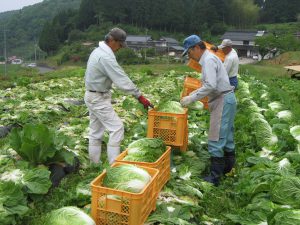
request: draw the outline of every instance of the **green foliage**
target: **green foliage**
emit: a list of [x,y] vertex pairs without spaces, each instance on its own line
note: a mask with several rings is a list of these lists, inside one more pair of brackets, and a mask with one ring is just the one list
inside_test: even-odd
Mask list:
[[7,181],[9,182],[0,182],[0,203],[1,207],[0,214],[0,223],[3,225],[8,225],[15,224],[16,218],[16,217],[24,215],[29,209],[26,204],[27,204],[26,198],[24,194],[21,189],[21,186],[15,185],[15,183],[11,181]]
[[230,16],[230,20],[231,24],[239,28],[240,29],[244,29],[251,26],[256,24],[258,20],[259,14],[259,7],[253,3],[253,0],[233,0],[229,2],[229,6],[231,13],[229,14]]
[[255,44],[258,45],[259,52],[262,56],[262,60],[266,54],[270,51],[274,49],[278,46],[278,40],[273,34],[269,34],[261,37],[257,37],[255,40]]
[[200,207],[194,206],[192,207],[188,205],[182,205],[174,203],[170,203],[166,204],[162,204],[158,205],[155,214],[150,215],[147,221],[147,222],[163,224],[174,225],[188,225],[192,224],[189,221],[193,218],[197,216],[198,215],[200,211]]
[[285,205],[289,205],[293,207],[298,208],[300,207],[300,180],[298,177],[292,176],[284,176],[286,177],[282,177],[279,181],[276,181],[272,184],[271,189],[271,198],[273,202],[279,203]]
[[57,50],[59,46],[59,41],[58,36],[54,27],[54,26],[49,23],[46,23],[42,31],[39,41],[39,47],[44,51],[48,53],[48,54]]
[[119,63],[122,64],[138,64],[142,63],[142,59],[138,57],[134,51],[135,50],[133,50],[129,48],[123,48],[125,49],[121,49],[116,53],[116,57]]
[[267,23],[291,22],[295,22],[297,18],[297,14],[299,13],[300,3],[299,1],[295,0],[288,0],[284,1],[278,0],[267,0],[269,1],[264,1],[261,5],[263,9],[260,14],[261,16],[261,21]]
[[[48,1],[44,1],[40,3],[30,6],[25,7],[21,10],[16,10],[8,13],[0,13],[0,24],[5,24],[7,31],[7,44],[8,48],[7,51],[8,55],[28,56],[28,58],[32,55],[33,49],[33,44],[37,43],[39,39],[42,29],[46,22],[52,22],[51,20],[56,16],[58,12],[70,9],[78,9],[80,5],[81,0],[67,0],[63,1],[57,0],[52,0]],[[3,35],[0,35],[0,42],[3,43]],[[2,14],[6,14],[6,17],[1,17]]]
[[81,31],[76,29],[72,30],[71,30],[68,36],[68,40],[69,42],[73,42],[78,41],[83,39],[84,35],[85,34]]
[[275,210],[272,217],[268,219],[268,224],[273,225],[291,225],[300,224],[300,210],[298,209],[283,209],[279,210]]
[[81,30],[85,30],[87,28],[91,25],[96,23],[96,7],[97,1],[95,0],[82,0],[80,6],[79,11],[77,17],[77,25]]
[[280,36],[276,36],[273,34],[268,34],[261,37],[256,38],[255,40],[255,44],[259,46],[259,51],[263,58],[267,53],[271,51],[276,52],[280,51],[282,53],[286,51],[295,51],[300,50],[300,41],[296,39],[293,35],[289,34],[281,35]]
[[69,164],[73,164],[74,158],[75,156],[73,152],[66,150],[64,146],[70,145],[69,140],[66,136],[56,133],[54,130],[50,129],[45,125],[40,124],[36,125],[29,124],[24,126],[23,130],[13,129],[10,136],[10,141],[11,145],[24,160],[26,160],[35,165],[40,164],[48,164],[58,162],[65,162]]
[[24,193],[37,194],[46,194],[51,186],[51,183],[49,178],[50,176],[50,171],[45,167],[37,167],[39,168],[25,169],[17,169],[4,172],[0,177],[0,182],[6,182],[11,181],[15,183],[15,185],[22,187],[22,189],[26,192]]

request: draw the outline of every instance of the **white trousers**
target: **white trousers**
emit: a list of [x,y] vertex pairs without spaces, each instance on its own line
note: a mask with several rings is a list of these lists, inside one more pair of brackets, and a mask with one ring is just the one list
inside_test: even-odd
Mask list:
[[92,161],[96,163],[100,161],[101,149],[101,141],[105,130],[109,131],[109,140],[107,148],[108,156],[108,160],[110,164],[114,161],[115,157],[119,154],[120,150],[120,144],[124,137],[124,127],[123,123],[114,110],[111,103],[111,92],[103,93],[92,92],[86,91],[84,99],[89,111],[90,120],[89,129],[89,156]]

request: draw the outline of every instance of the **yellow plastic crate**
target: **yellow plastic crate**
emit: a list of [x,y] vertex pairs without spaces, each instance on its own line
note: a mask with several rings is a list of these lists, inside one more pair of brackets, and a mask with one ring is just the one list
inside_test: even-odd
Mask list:
[[[156,208],[157,191],[157,177],[159,172],[157,169],[140,166],[138,167],[145,169],[152,177],[152,179],[147,185],[141,193],[132,193],[124,191],[118,190],[113,189],[102,186],[103,181],[106,174],[105,170],[96,178],[92,181],[91,186],[92,194],[91,211],[91,215],[97,225],[143,225],[150,213]],[[112,167],[120,166],[126,163],[119,163],[115,162]]]
[[[192,92],[200,88],[202,85],[201,81],[199,79],[188,77],[186,77],[184,82],[184,86],[181,98],[187,96]],[[205,109],[208,109],[208,97],[205,97],[205,98],[198,100],[201,101],[203,104]]]
[[179,147],[181,151],[186,151],[186,147],[185,145],[187,134],[188,136],[187,129],[187,118],[188,116],[186,107],[183,114],[179,114],[162,112],[157,111],[154,109],[148,110],[148,124],[147,137],[152,138],[160,138],[164,141],[166,145],[170,145],[174,146]]
[[143,162],[129,161],[123,160],[126,155],[127,157],[128,153],[128,149],[127,149],[120,154],[115,160],[117,162],[125,163],[130,164],[152,168],[159,170],[159,173],[157,179],[157,187],[156,185],[157,191],[156,189],[157,195],[170,178],[170,163],[171,151],[171,147],[167,145],[165,153],[155,162]]

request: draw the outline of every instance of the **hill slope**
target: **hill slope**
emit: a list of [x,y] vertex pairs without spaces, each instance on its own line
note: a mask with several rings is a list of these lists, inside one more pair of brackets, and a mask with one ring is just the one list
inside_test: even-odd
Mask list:
[[[80,5],[81,0],[44,0],[43,2],[33,5],[25,7],[22,9],[8,12],[0,13],[0,26],[2,31],[4,25],[6,30],[7,44],[7,56],[16,55],[26,57],[28,57],[28,52],[34,52],[34,42],[38,42],[38,37],[46,21],[51,21],[54,16],[60,11],[71,9],[78,9]],[[0,35],[0,43],[3,43],[3,35]],[[3,55],[3,50],[1,47],[0,51],[0,55]],[[32,48],[32,51],[27,50]]]

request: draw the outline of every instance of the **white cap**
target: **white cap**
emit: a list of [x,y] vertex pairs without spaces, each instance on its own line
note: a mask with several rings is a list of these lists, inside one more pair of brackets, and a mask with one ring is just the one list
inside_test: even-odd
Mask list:
[[221,44],[221,45],[218,46],[219,50],[220,49],[227,47],[232,47],[232,41],[229,39],[224,39]]

